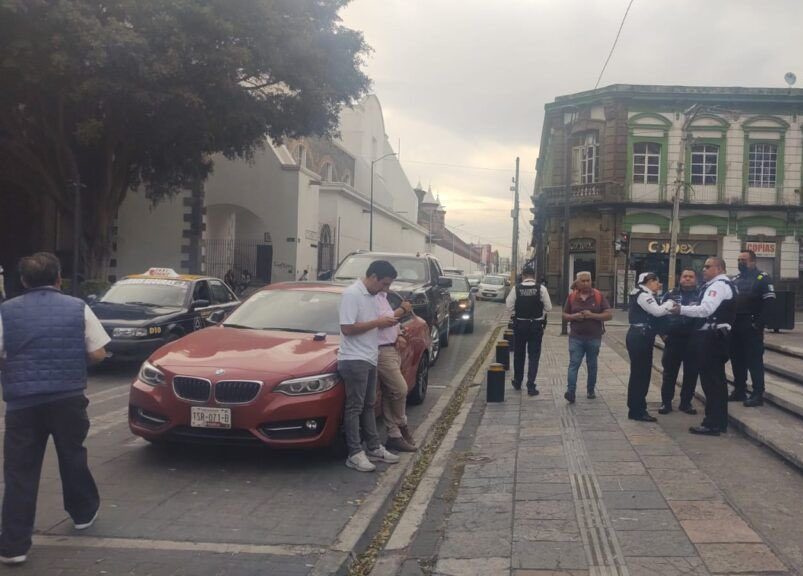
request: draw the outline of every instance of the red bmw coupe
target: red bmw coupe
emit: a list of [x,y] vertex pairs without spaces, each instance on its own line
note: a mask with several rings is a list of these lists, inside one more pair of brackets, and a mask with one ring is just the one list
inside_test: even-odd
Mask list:
[[[223,443],[262,443],[275,447],[318,447],[331,445],[338,437],[344,406],[344,387],[337,373],[337,352],[339,344],[339,303],[345,286],[326,283],[285,283],[268,286],[250,297],[221,324],[192,333],[157,350],[143,364],[130,392],[129,423],[132,432],[150,441],[166,440]],[[409,343],[401,350],[403,371],[412,404],[422,402],[427,391],[430,338],[426,322],[411,314],[401,319]],[[389,299],[396,308],[400,303],[400,297],[390,293]]]

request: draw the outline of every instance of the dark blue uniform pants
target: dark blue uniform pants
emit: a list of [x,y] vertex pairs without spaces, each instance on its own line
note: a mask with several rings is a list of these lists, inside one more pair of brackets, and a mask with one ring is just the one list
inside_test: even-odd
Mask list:
[[765,389],[763,356],[764,348],[764,337],[763,330],[753,329],[751,317],[747,316],[737,316],[731,340],[730,355],[734,378],[734,392],[738,394],[746,394],[747,376],[749,370],[754,394],[762,395]]
[[630,361],[630,374],[628,384],[628,396],[627,401],[629,417],[640,417],[646,413],[646,398],[651,380],[655,334],[653,330],[630,326],[626,338],[626,344]]
[[539,320],[532,321],[516,319],[514,323],[514,371],[513,382],[520,386],[523,378],[525,360],[528,356],[527,386],[534,388],[540,359],[544,329],[543,321]]
[[715,330],[699,330],[694,333],[692,345],[696,348],[702,388],[706,398],[705,411],[703,425],[725,431],[728,425],[727,383],[725,373],[725,365],[728,360],[730,337]]
[[683,379],[680,396],[680,406],[690,405],[694,394],[698,377],[697,351],[692,344],[691,334],[687,335],[671,335],[667,337],[662,358],[663,375],[661,395],[663,404],[671,404],[674,398],[677,379],[681,363],[683,367]]
[[31,546],[40,476],[48,438],[52,435],[57,453],[63,492],[64,508],[76,523],[85,523],[90,521],[99,507],[99,494],[87,462],[87,451],[83,444],[87,436],[90,424],[86,410],[89,400],[82,395],[6,412],[6,426],[4,442],[4,472],[5,490],[2,509],[2,533],[0,537],[0,556],[11,557],[26,554]]

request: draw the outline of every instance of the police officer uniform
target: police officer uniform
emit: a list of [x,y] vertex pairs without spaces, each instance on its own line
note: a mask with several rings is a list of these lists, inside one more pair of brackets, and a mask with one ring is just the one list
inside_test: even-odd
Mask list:
[[516,390],[521,390],[525,360],[529,356],[527,376],[527,386],[528,394],[532,396],[537,395],[536,379],[540,357],[546,317],[546,313],[552,309],[552,305],[547,289],[533,279],[534,271],[531,265],[526,265],[522,271],[523,280],[515,286],[508,296],[506,303],[508,310],[513,312],[514,330],[514,368],[513,385]]
[[626,344],[630,361],[630,375],[628,383],[628,419],[652,422],[657,420],[647,412],[646,399],[651,377],[654,343],[657,332],[657,318],[667,315],[674,304],[659,305],[653,292],[643,284],[658,277],[652,273],[641,273],[637,287],[630,294],[628,318],[630,325],[626,338]]
[[[696,410],[691,405],[699,373],[696,350],[692,345],[692,334],[702,324],[699,319],[670,315],[661,322],[660,333],[666,337],[662,360],[663,374],[661,394],[662,404],[659,414],[667,414],[672,411],[672,402],[674,398],[677,379],[681,363],[683,367],[683,380],[681,389],[679,410],[691,414],[696,414]],[[681,306],[687,306],[700,304],[700,289],[696,287],[685,289],[679,286],[664,295],[662,304],[672,301]]]
[[700,304],[680,307],[679,314],[688,317],[705,319],[704,324],[692,334],[692,346],[696,348],[701,383],[706,399],[705,416],[700,426],[690,427],[690,432],[697,434],[716,435],[727,430],[728,423],[727,394],[727,384],[725,374],[725,365],[728,359],[730,335],[735,319],[735,299],[738,289],[725,274],[721,274],[704,285],[701,291],[702,297]]
[[[730,353],[734,379],[734,391],[728,399],[734,401],[745,401],[744,405],[750,407],[763,405],[764,383],[764,366],[763,362],[765,314],[767,307],[775,301],[775,295],[771,279],[768,275],[756,269],[747,269],[740,272],[733,280],[739,292],[735,299],[736,315],[732,336]],[[752,383],[752,393],[750,398],[746,398],[747,373],[749,369]]]

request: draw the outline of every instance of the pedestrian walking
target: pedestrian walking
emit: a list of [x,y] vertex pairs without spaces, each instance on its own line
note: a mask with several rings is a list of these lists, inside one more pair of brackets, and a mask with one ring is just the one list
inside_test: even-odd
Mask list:
[[308,279],[308,270],[305,269],[298,279],[298,281],[307,281]]
[[[673,409],[672,404],[674,398],[677,379],[681,363],[683,367],[683,377],[678,410],[693,415],[698,412],[691,406],[698,378],[697,353],[692,344],[692,334],[701,322],[697,319],[675,315],[668,315],[659,327],[659,332],[664,342],[662,361],[663,374],[661,391],[662,401],[658,413],[664,415],[671,413]],[[672,301],[678,305],[687,306],[699,304],[700,292],[695,271],[690,269],[684,269],[681,274],[678,286],[663,296],[662,304]]]
[[[736,298],[736,316],[732,334],[730,355],[733,372],[733,381],[734,389],[728,401],[743,401],[744,407],[755,407],[762,406],[765,387],[763,354],[764,350],[764,329],[769,308],[774,304],[776,298],[772,281],[769,275],[757,269],[755,253],[749,249],[741,252],[738,258],[739,273],[732,279],[738,290]],[[749,370],[752,384],[752,394],[747,398],[747,374]]]
[[546,313],[553,309],[547,289],[535,281],[535,272],[532,263],[527,263],[522,270],[522,281],[515,286],[506,299],[506,304],[508,312],[512,313],[514,325],[514,373],[512,385],[517,390],[521,390],[523,380],[525,360],[527,360],[527,391],[530,396],[539,395],[536,380],[540,358],[545,325]]
[[730,335],[736,316],[735,296],[738,292],[736,287],[726,275],[726,266],[724,260],[718,257],[711,257],[706,260],[703,270],[703,275],[706,282],[701,291],[702,296],[700,304],[696,305],[675,307],[670,313],[693,318],[705,318],[703,325],[693,333],[692,344],[697,350],[701,384],[706,397],[705,416],[701,424],[690,428],[691,434],[716,435],[727,431],[728,421],[728,401],[725,367],[729,353]]
[[628,318],[630,325],[626,338],[626,345],[630,361],[630,370],[627,402],[629,419],[638,421],[655,422],[656,418],[648,413],[646,399],[649,389],[653,365],[653,353],[657,328],[657,318],[665,316],[676,306],[672,300],[660,306],[656,300],[656,295],[663,287],[655,273],[645,272],[639,275],[636,288],[630,293]]
[[604,322],[612,319],[613,313],[608,301],[601,292],[592,286],[592,278],[589,272],[584,271],[577,273],[572,289],[565,303],[562,316],[564,320],[570,323],[569,350],[570,355],[567,379],[567,390],[564,397],[569,403],[575,403],[577,376],[584,357],[586,358],[587,374],[587,397],[594,400],[597,377],[597,363],[604,327]]
[[88,466],[85,442],[90,425],[86,409],[88,404],[85,394],[88,364],[99,362],[105,357],[105,346],[110,339],[97,318],[82,300],[65,295],[60,291],[61,281],[60,263],[54,254],[37,253],[20,261],[19,270],[25,293],[0,305],[0,374],[6,407],[3,469],[5,486],[2,510],[2,531],[0,535],[0,563],[19,564],[25,562],[31,545],[40,475],[48,438],[53,437],[58,459],[65,508],[78,531],[90,527],[97,517],[100,501],[97,488]]
[[[402,452],[417,452],[414,440],[407,425],[406,404],[408,388],[401,370],[401,351],[407,344],[402,328],[397,324],[379,329],[378,336],[379,355],[378,360],[378,376],[382,397],[382,413],[387,431],[386,448]],[[380,316],[398,319],[413,310],[410,302],[405,301],[394,311],[387,298],[387,290],[383,290],[376,297]]]
[[[380,441],[376,426],[375,413],[377,370],[379,351],[378,344],[378,329],[394,326],[397,322],[396,318],[380,316],[375,295],[388,289],[398,274],[390,262],[377,260],[371,263],[364,277],[356,281],[343,292],[339,311],[341,336],[338,358],[338,371],[344,382],[345,392],[344,428],[349,455],[345,465],[361,472],[375,471],[375,466],[370,460],[391,463],[399,462],[399,457],[386,450]],[[360,432],[361,428],[367,445],[367,455],[362,445]]]

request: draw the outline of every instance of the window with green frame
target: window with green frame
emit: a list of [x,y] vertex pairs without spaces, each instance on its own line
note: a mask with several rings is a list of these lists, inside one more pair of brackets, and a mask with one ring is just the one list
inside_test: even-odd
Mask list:
[[776,186],[778,153],[778,146],[770,143],[752,143],[749,149],[748,182],[748,186],[752,188],[773,188]]
[[719,145],[706,143],[692,146],[691,151],[691,185],[718,185],[718,170],[720,149]]
[[658,184],[660,180],[661,166],[661,144],[656,142],[637,142],[633,144],[633,183],[644,184]]

